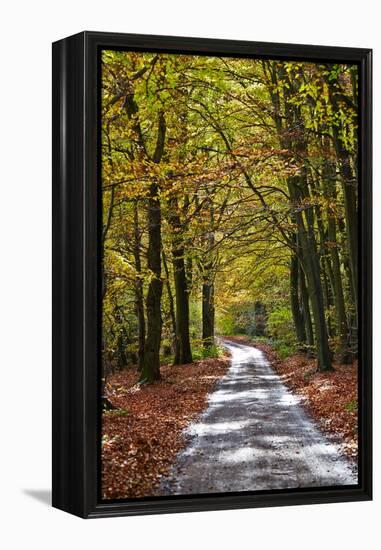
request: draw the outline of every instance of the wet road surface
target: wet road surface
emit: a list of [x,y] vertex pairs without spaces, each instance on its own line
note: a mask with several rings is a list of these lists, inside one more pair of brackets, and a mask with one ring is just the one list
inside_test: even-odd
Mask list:
[[324,436],[299,403],[299,399],[288,390],[273,370],[262,352],[254,347],[235,343],[225,339],[221,342],[231,352],[231,366],[208,399],[208,407],[197,422],[192,423],[186,431],[189,441],[188,446],[180,452],[169,475],[163,478],[158,491],[160,495],[177,494],[195,494],[324,486],[353,485],[357,483],[357,474],[352,466],[340,453],[338,447]]

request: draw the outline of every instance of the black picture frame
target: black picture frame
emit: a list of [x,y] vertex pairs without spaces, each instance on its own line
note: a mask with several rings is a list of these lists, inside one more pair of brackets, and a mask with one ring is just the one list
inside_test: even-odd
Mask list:
[[[83,32],[53,43],[53,506],[81,517],[88,518],[146,514],[369,500],[372,496],[372,279],[372,232],[372,80],[371,67],[372,51],[367,49],[270,43],[93,32]],[[359,179],[360,320],[359,395],[359,486],[194,496],[158,497],[131,501],[101,502],[98,489],[99,459],[98,447],[100,416],[100,284],[100,209],[101,199],[99,179],[100,169],[99,128],[99,53],[104,48],[130,50],[331,62],[359,64]]]

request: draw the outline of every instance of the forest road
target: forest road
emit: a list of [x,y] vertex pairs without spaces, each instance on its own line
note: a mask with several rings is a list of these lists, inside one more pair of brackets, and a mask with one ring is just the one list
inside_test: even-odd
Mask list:
[[189,441],[188,446],[179,453],[169,474],[161,481],[157,494],[163,495],[211,493],[357,484],[357,471],[340,453],[339,448],[322,434],[313,420],[304,410],[298,398],[288,390],[274,371],[262,352],[254,347],[235,343],[223,338],[222,343],[231,352],[231,365],[227,373],[218,383],[215,390],[208,398],[208,407],[198,420],[190,424],[186,431]]

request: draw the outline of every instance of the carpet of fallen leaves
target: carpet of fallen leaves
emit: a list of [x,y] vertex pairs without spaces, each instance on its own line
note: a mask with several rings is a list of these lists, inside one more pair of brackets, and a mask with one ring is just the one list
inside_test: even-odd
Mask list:
[[245,337],[228,337],[235,342],[254,345],[265,353],[272,366],[285,384],[296,394],[302,398],[302,403],[310,414],[319,424],[322,430],[334,439],[350,459],[357,462],[358,450],[358,415],[357,411],[358,385],[357,361],[350,365],[343,365],[335,363],[333,372],[323,373],[316,372],[316,360],[306,358],[305,354],[298,353],[282,361],[269,344],[256,342]]
[[225,356],[220,358],[199,360],[189,365],[165,366],[161,368],[162,379],[154,384],[139,386],[137,382],[137,372],[131,369],[115,374],[107,380],[105,395],[116,409],[102,412],[102,499],[119,499],[152,496],[160,479],[170,468],[178,451],[187,443],[182,433],[184,428],[202,412],[206,405],[207,396],[219,378],[224,375],[229,365],[229,358]]

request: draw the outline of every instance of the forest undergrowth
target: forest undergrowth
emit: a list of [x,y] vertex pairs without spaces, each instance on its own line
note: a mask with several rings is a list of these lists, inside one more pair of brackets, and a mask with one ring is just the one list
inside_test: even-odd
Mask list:
[[152,496],[155,488],[163,475],[167,473],[177,454],[187,443],[182,431],[206,408],[207,396],[213,389],[216,383],[225,373],[229,365],[228,355],[217,358],[200,359],[189,365],[168,365],[161,367],[161,380],[151,385],[138,385],[139,374],[133,369],[127,369],[109,377],[105,389],[105,395],[115,408],[103,412],[102,431],[102,486],[104,499],[117,499],[148,496]]

